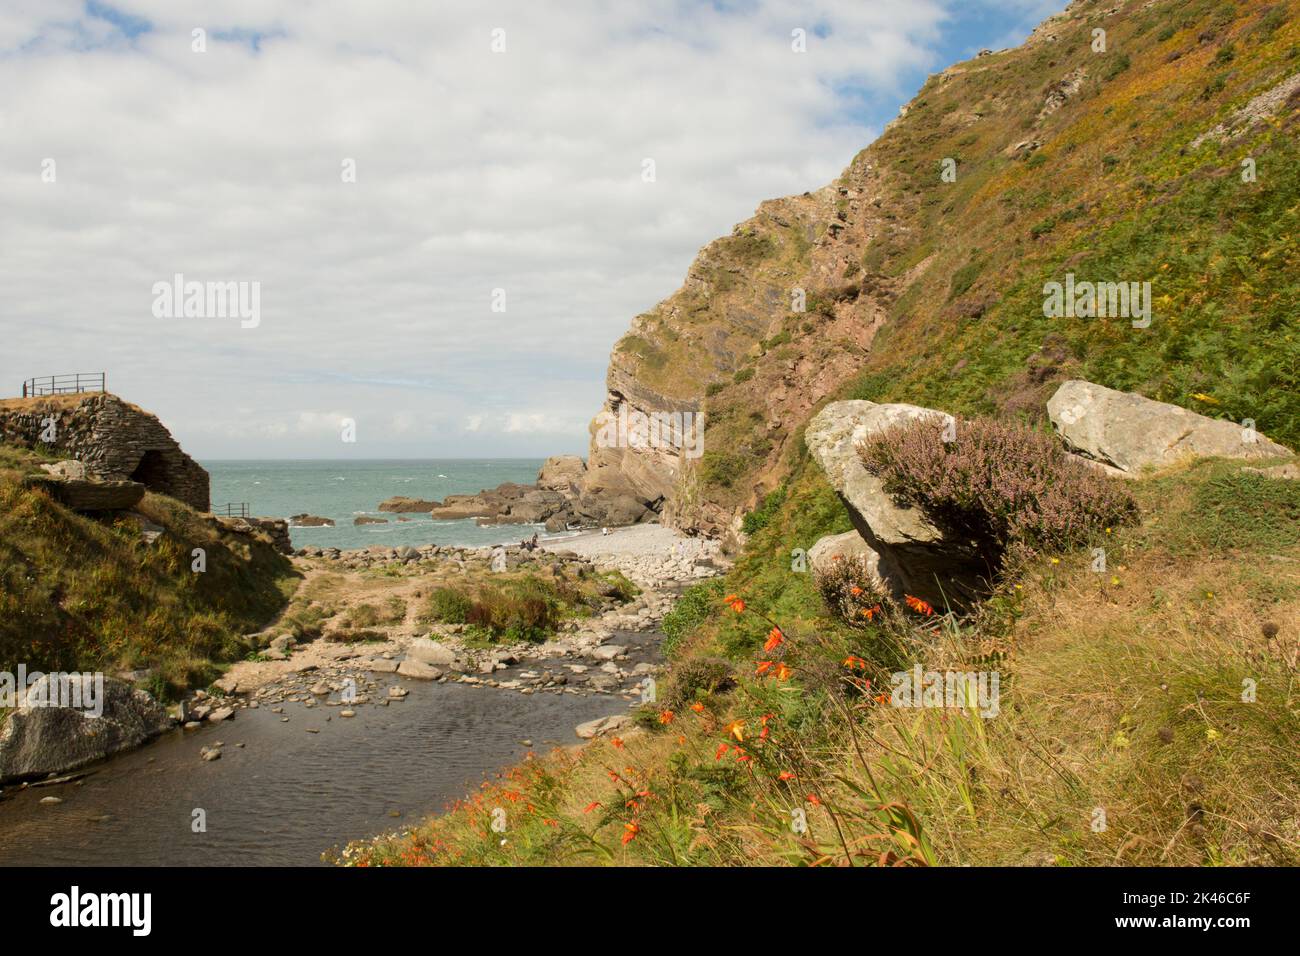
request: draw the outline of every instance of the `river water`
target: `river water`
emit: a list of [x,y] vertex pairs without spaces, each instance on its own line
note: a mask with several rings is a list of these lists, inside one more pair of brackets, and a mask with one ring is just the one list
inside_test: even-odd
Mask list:
[[[530,749],[542,754],[556,745],[578,744],[572,728],[583,721],[627,710],[620,697],[518,693],[468,685],[406,681],[409,697],[388,706],[356,706],[356,718],[338,718],[337,709],[285,703],[286,723],[268,709],[240,710],[237,719],[188,732],[176,730],[142,748],[105,761],[76,783],[27,788],[7,787],[0,797],[0,865],[312,865],[330,847],[412,824],[476,788],[485,775],[516,762]],[[219,741],[223,744],[220,760],[202,762],[198,751]],[[194,810],[206,811],[206,832],[193,833]],[[64,800],[47,806],[38,801],[50,795]]]

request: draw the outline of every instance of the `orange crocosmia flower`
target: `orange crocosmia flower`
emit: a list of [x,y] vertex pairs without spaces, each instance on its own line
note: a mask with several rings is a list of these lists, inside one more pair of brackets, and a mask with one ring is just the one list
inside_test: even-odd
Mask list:
[[783,662],[777,665],[776,673],[775,675],[778,681],[785,681],[790,677],[792,670]]
[[850,588],[850,594],[855,597],[859,596],[863,593],[863,589],[855,585]]
[[715,760],[719,760],[730,750],[730,745],[726,743],[721,743],[715,753]]
[[624,746],[624,742],[621,738],[617,737],[613,737],[610,741],[611,745],[618,749],[622,749]]
[[593,801],[584,808],[583,813],[585,814],[589,813],[598,808],[601,807],[601,803],[598,801]]
[[702,713],[705,708],[703,702],[696,702],[692,704],[690,709],[696,713]]
[[817,794],[809,793],[806,798],[808,802],[815,806],[821,806],[821,800],[815,795]]
[[909,595],[905,595],[905,601],[909,608],[918,613],[926,615],[931,615],[935,612],[930,604],[919,598]]
[[621,841],[624,846],[636,837],[640,830],[639,826],[634,820],[625,824],[625,831]]
[[660,713],[658,719],[660,724],[666,725],[671,723],[673,720],[675,715],[673,711],[669,710],[665,710]]
[[783,771],[778,775],[778,780],[785,781],[796,778],[796,774],[790,771]]
[[734,720],[726,726],[725,730],[729,735],[734,736],[737,741],[743,742],[744,738],[743,734],[744,720]]
[[765,652],[770,652],[781,645],[784,641],[784,637],[779,627],[773,627],[769,633],[763,648]]
[[769,660],[759,662],[756,668],[756,674],[760,675],[764,674],[775,665],[776,662]]
[[743,612],[745,608],[745,602],[735,594],[729,594],[724,599],[724,603],[728,605],[731,609],[737,613]]

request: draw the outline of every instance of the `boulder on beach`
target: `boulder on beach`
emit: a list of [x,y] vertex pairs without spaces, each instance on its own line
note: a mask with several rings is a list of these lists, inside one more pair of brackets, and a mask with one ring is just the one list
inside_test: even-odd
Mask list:
[[1292,456],[1291,450],[1269,440],[1248,424],[1210,418],[1183,408],[1081,380],[1064,381],[1047,404],[1051,422],[1069,451],[1133,475],[1145,469],[1164,467],[1193,457],[1221,457],[1250,460]]
[[[0,730],[0,782],[69,771],[142,744],[174,726],[164,708],[147,693],[115,678],[102,677],[102,698],[96,700],[96,678],[91,675],[43,675],[20,698],[19,705]],[[81,703],[81,710],[71,706],[52,706],[48,703]]]

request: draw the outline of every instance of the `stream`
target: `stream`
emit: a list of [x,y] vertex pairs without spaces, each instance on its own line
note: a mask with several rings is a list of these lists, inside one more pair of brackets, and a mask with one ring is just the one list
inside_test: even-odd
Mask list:
[[[83,769],[88,775],[69,784],[5,788],[0,796],[0,865],[162,865],[166,866],[321,865],[320,853],[334,846],[413,824],[477,787],[483,777],[518,761],[530,749],[542,755],[556,745],[576,745],[575,724],[628,709],[619,696],[538,693],[530,695],[453,683],[407,682],[410,694],[403,702],[356,707],[356,718],[342,718],[331,708],[285,704],[286,723],[266,708],[241,710],[233,720],[191,731],[174,730],[145,746]],[[222,741],[222,759],[203,762],[199,749]],[[195,809],[206,812],[206,832],[192,832]],[[50,795],[64,802],[41,804]]]

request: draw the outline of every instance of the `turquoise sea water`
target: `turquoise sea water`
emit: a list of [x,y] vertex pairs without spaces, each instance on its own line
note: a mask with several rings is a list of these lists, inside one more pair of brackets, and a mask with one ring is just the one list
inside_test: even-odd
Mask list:
[[[434,544],[471,546],[517,542],[543,530],[540,525],[509,525],[479,528],[472,519],[434,522],[427,513],[399,515],[378,512],[379,502],[396,495],[440,501],[448,494],[475,493],[507,481],[527,483],[535,482],[541,459],[426,459],[422,460],[275,460],[247,461],[215,460],[200,462],[210,472],[212,507],[221,511],[226,503],[248,502],[251,515],[284,518],[303,513],[334,519],[336,527],[291,528],[293,545],[350,548]],[[353,521],[360,514],[388,518],[388,524],[354,526]]]

